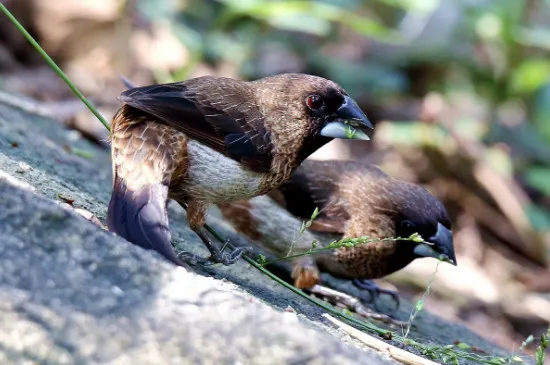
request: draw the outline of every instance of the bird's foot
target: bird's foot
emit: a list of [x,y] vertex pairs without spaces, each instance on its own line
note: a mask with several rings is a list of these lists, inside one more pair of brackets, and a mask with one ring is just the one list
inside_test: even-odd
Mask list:
[[376,309],[378,310],[378,299],[383,295],[389,295],[395,304],[395,308],[393,308],[393,312],[398,310],[400,305],[399,295],[396,291],[385,289],[380,287],[371,280],[359,279],[353,279],[352,281],[353,285],[360,289],[365,290],[369,293],[369,298],[368,303],[373,303]]
[[400,321],[385,314],[377,313],[363,305],[359,299],[344,293],[320,285],[316,285],[308,290],[310,293],[327,301],[335,306],[345,308],[362,316],[363,317],[380,321],[389,324],[397,326],[401,326],[405,325],[405,322]]
[[234,248],[229,252],[225,253],[223,252],[226,248],[230,246],[229,241],[230,240],[226,240],[221,249],[216,246],[210,239],[204,229],[204,227],[196,232],[212,255],[208,258],[196,262],[201,265],[208,266],[220,263],[226,266],[232,265],[237,261],[245,254],[249,253],[253,250],[249,247],[238,247]]
[[191,265],[209,266],[221,263],[226,266],[232,265],[237,261],[245,254],[249,253],[251,249],[247,247],[240,247],[236,248],[230,252],[222,253],[221,250],[217,249],[217,252],[211,252],[211,256],[205,258],[187,251],[183,251],[178,253],[178,258],[183,261]]
[[251,248],[247,247],[238,247],[234,248],[229,252],[223,253],[229,242],[227,239],[221,249],[214,246],[210,247],[209,248],[211,255],[209,259],[213,264],[220,263],[226,266],[232,265],[233,264],[240,259],[243,255],[252,252]]
[[182,261],[188,264],[193,265],[200,265],[207,266],[212,264],[209,258],[202,257],[200,256],[187,251],[182,251],[177,253],[177,257]]

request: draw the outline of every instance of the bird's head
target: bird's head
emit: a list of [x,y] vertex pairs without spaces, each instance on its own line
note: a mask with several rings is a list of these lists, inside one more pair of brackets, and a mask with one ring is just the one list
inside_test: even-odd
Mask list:
[[[334,138],[364,140],[368,140],[373,127],[365,114],[357,104],[355,100],[350,97],[344,89],[334,82],[320,77],[303,74],[281,74],[254,81],[259,85],[263,86],[258,94],[263,106],[269,111],[265,114],[279,115],[283,113],[292,117],[286,118],[288,126],[278,118],[276,123],[283,129],[287,131],[291,128],[296,128],[303,132],[304,146],[307,151],[312,152],[321,145],[326,143]],[[308,148],[310,144],[316,148]]]
[[407,249],[415,258],[430,257],[437,258],[455,265],[457,264],[450,221],[446,210],[440,201],[431,194],[428,190],[421,186],[400,181],[396,181],[389,195],[392,202],[392,219],[395,230],[395,236],[406,238],[417,232],[424,241],[403,240],[399,245],[406,245]]
[[355,189],[354,197],[347,199],[355,203],[350,205],[353,209],[352,215],[359,215],[355,231],[348,235],[355,237],[365,235],[382,238],[391,237],[411,238],[416,232],[422,239],[418,237],[414,240],[404,239],[397,242],[395,254],[395,265],[401,267],[407,264],[416,258],[431,257],[443,260],[456,266],[457,262],[455,252],[450,220],[443,204],[424,187],[389,177],[374,167],[368,175],[372,178],[354,181],[361,186],[361,190]]

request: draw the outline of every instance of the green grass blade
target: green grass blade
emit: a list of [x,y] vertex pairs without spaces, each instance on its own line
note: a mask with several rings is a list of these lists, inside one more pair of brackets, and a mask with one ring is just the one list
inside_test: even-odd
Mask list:
[[69,87],[73,92],[88,108],[104,126],[109,132],[110,130],[109,124],[103,117],[94,107],[91,103],[78,89],[69,79],[65,74],[49,56],[36,41],[5,6],[0,1],[0,9],[5,14],[21,33],[38,52],[43,57],[47,63]]

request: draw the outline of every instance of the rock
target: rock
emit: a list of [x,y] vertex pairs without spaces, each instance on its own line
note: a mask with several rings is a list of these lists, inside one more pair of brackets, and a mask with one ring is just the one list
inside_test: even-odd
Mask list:
[[[108,150],[90,143],[52,120],[0,102],[0,327],[0,363],[21,364],[168,364],[233,364],[246,363],[279,364],[284,363],[307,364],[390,364],[395,362],[352,341],[338,332],[321,317],[323,310],[274,282],[243,261],[229,267],[215,266],[189,273],[168,263],[155,253],[143,250],[114,235],[75,212],[71,207],[89,212],[104,222],[111,189],[111,170]],[[445,346],[458,339],[492,353],[499,350],[462,327],[444,322],[424,311],[419,316],[412,333],[414,338]],[[207,255],[196,235],[186,225],[182,208],[170,203],[172,235],[178,248]],[[208,221],[225,234],[231,234],[229,227],[214,214]],[[408,302],[398,315],[407,317],[411,307]],[[345,290],[354,291],[345,281],[334,281]]]

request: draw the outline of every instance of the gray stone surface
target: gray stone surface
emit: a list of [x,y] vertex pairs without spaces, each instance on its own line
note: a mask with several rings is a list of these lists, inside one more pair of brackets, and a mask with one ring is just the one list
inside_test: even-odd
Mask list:
[[231,283],[186,272],[99,229],[74,213],[42,198],[0,180],[0,232],[2,236],[0,276],[0,364],[23,363],[26,359],[43,364],[109,363],[116,364],[172,364],[294,363],[349,363],[382,364],[387,363],[371,354],[362,352],[300,322],[295,314],[278,311],[247,294]]
[[[230,267],[216,266],[189,272],[165,262],[154,253],[140,249],[89,222],[61,204],[62,198],[74,200],[74,206],[88,210],[104,221],[111,188],[111,171],[108,151],[80,138],[78,133],[66,130],[49,119],[0,103],[0,364],[187,364],[280,364],[284,363],[299,364],[388,364],[394,362],[348,339],[322,320],[320,309],[269,279],[243,261]],[[413,338],[444,345],[460,340],[492,352],[498,350],[461,326],[447,323],[423,311],[413,326]],[[170,203],[171,227],[176,247],[208,255],[186,224],[183,209]],[[214,211],[208,221],[235,241],[240,241]],[[355,291],[348,283],[328,278],[333,285],[349,292]],[[406,319],[411,306],[406,302],[398,316]],[[289,306],[301,315],[283,311]]]

